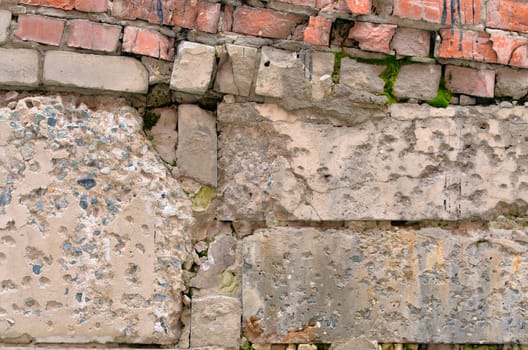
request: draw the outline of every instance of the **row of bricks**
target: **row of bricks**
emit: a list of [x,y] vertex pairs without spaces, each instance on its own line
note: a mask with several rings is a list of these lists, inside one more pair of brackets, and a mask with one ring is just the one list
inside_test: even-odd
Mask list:
[[[503,31],[491,30],[484,32],[456,29],[443,29],[439,32],[441,40],[435,55],[440,58],[457,58],[509,65],[528,69],[528,38]],[[348,38],[356,41],[361,49],[388,54],[396,53],[405,56],[428,56],[430,52],[430,40],[432,32],[417,29],[400,27],[390,24],[378,24],[367,22],[356,22],[348,33]],[[67,46],[106,52],[116,52],[121,35],[121,26],[104,24],[79,19],[69,20],[70,26]],[[172,61],[174,50],[174,40],[156,31],[127,25],[124,30],[122,51],[159,58]],[[29,40],[50,45],[60,45],[67,20],[35,15],[19,15],[15,36],[23,40]],[[303,36],[304,42],[316,45],[329,45],[332,22],[322,17],[311,17]],[[270,11],[262,9],[240,8],[239,11]],[[281,26],[279,21],[272,31]]]
[[[513,31],[528,32],[528,2],[516,0],[463,0],[450,1],[443,0],[394,0],[392,14],[398,17],[448,25],[475,25],[482,24],[489,28],[503,29]],[[214,31],[219,17],[221,5],[203,0],[160,0],[156,2],[148,0],[113,0],[112,15],[119,18],[132,19],[142,19],[154,23],[172,25],[192,29],[207,28]],[[333,9],[354,14],[371,14],[373,9],[373,0],[282,0],[286,3],[318,9]],[[54,7],[69,10],[76,9],[81,11],[98,12],[105,12],[108,8],[107,0],[18,0],[23,4]],[[282,18],[286,23],[295,18],[283,14],[277,13],[273,16],[260,11],[246,12],[248,22],[256,21],[255,25],[261,25],[265,32],[267,26],[283,25],[275,20]],[[230,6],[226,6],[226,13],[234,9]],[[481,15],[486,5],[485,16]]]

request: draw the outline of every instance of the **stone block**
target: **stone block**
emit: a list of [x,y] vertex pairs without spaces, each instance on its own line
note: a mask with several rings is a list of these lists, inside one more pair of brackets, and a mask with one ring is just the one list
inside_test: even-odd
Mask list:
[[184,41],[178,47],[177,56],[175,60],[170,84],[171,89],[194,94],[202,94],[206,92],[210,85],[215,63],[215,48],[210,46],[197,43]]
[[152,137],[153,145],[163,160],[170,164],[174,164],[176,161],[176,150],[178,135],[177,129],[178,117],[176,108],[158,108],[150,112],[154,114],[159,115],[159,119],[148,133]]
[[504,108],[497,106],[436,108],[425,105],[404,104],[391,106],[391,117],[379,117],[350,122],[327,119],[316,111],[289,112],[275,105],[221,104],[218,109],[219,131],[219,191],[222,195],[218,211],[219,220],[248,220],[273,222],[284,220],[331,221],[352,220],[418,220],[431,219],[454,220],[480,218],[487,219],[517,211],[524,212],[528,178],[521,174],[526,165],[525,126],[521,120],[528,120],[528,111],[522,107]]
[[28,86],[37,86],[39,81],[38,75],[39,73],[39,55],[36,50],[22,49],[12,49],[0,48],[0,84],[5,85]]
[[363,336],[357,336],[359,337],[354,337],[345,341],[341,341],[333,342],[329,350],[378,350],[378,345],[376,341],[372,341]]
[[[0,225],[1,300],[0,343],[13,343],[13,339],[27,343],[60,344],[51,347],[96,343],[155,344],[176,344],[181,334],[182,295],[184,286],[182,266],[188,257],[187,248],[193,223],[191,203],[179,184],[153,151],[142,131],[141,117],[135,109],[114,97],[81,98],[48,95],[44,97],[29,97],[18,100],[14,108],[0,108],[0,154],[11,155],[0,159]],[[84,102],[92,100],[97,109],[89,109]],[[20,134],[25,138],[25,143],[16,142]],[[58,143],[69,147],[57,147]],[[18,172],[10,170],[26,169]]]
[[292,343],[305,342],[338,343],[345,339],[351,339],[348,347],[331,347],[338,349],[377,349],[367,339],[382,339],[386,343],[504,344],[514,342],[527,343],[528,336],[524,330],[526,313],[523,295],[517,292],[528,284],[523,273],[528,266],[528,259],[524,244],[528,231],[520,225],[512,229],[495,229],[469,223],[459,225],[403,227],[360,225],[346,229],[327,229],[280,227],[260,230],[243,239],[243,333],[253,343]]
[[209,112],[202,109],[195,105],[180,105],[178,109],[178,131],[177,164],[182,174],[191,177],[204,184],[208,184],[217,187],[217,143],[216,120],[214,116]]
[[138,61],[129,57],[95,55],[61,51],[49,51],[45,53],[44,64],[44,70],[43,77],[45,85],[56,86],[67,86],[90,89],[104,90],[137,93],[145,93],[148,89],[148,73],[144,66]]
[[439,87],[442,71],[441,65],[431,64],[411,64],[407,65],[403,65],[400,69],[393,88],[394,95],[399,98],[413,98],[423,100],[428,100],[436,97]]
[[346,58],[341,60],[340,77],[339,82],[355,90],[361,90],[373,93],[379,93],[383,92],[385,82],[380,78],[380,74],[387,68],[385,66],[358,62],[352,59]]
[[528,71],[515,69],[504,67],[495,68],[496,75],[495,96],[502,97],[511,97],[516,100],[528,94]]
[[308,72],[308,77],[311,83],[311,96],[313,101],[322,101],[330,95],[332,94],[333,80],[332,76],[333,72],[335,56],[331,53],[317,51],[305,52],[304,60],[307,66],[304,70]]
[[216,346],[239,348],[240,332],[241,305],[239,299],[225,296],[206,296],[208,297],[193,298],[192,302],[191,323],[191,347]]
[[390,48],[395,51],[398,55],[409,56],[428,56],[430,50],[431,32],[412,28],[405,28],[399,27],[396,31],[394,36],[390,44]]
[[244,96],[249,96],[251,91],[252,86],[256,76],[258,51],[256,48],[227,44],[225,48],[225,55],[220,63],[216,74],[215,85],[215,90],[223,93]]
[[93,50],[108,52],[115,52],[118,46],[121,33],[121,26],[102,24],[85,20],[76,19],[69,22],[71,23],[67,45],[71,47],[83,48]]
[[19,15],[18,20],[18,26],[15,32],[15,36],[23,40],[29,40],[56,46],[60,45],[61,40],[65,24],[65,20],[43,16],[29,15]]
[[262,48],[260,63],[258,70],[255,91],[258,95],[278,98],[282,98],[305,84],[296,82],[303,79],[303,68],[301,63],[298,59],[298,53],[274,48],[266,46]]
[[10,11],[4,10],[0,10],[0,44],[4,43],[8,38],[9,33],[8,31],[11,23],[11,19],[12,15]]
[[445,84],[448,89],[455,93],[465,94],[479,97],[494,98],[495,76],[495,71],[480,69],[476,69],[447,65],[445,72]]

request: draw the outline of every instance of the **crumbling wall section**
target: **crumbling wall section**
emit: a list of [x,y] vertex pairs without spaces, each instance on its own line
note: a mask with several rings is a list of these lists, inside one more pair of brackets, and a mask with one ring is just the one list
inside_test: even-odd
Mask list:
[[280,1],[132,0],[0,0],[0,331],[0,347],[158,347],[184,349],[303,350],[397,350],[522,349],[528,342],[526,333],[527,185],[528,4],[515,0],[398,0]]

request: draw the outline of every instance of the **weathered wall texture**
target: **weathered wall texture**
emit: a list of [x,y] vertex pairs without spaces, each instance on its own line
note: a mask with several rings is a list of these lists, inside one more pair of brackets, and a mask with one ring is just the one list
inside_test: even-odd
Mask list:
[[132,0],[0,0],[0,347],[158,347],[211,350],[395,350],[526,349],[528,229],[528,3],[515,0],[246,0]]

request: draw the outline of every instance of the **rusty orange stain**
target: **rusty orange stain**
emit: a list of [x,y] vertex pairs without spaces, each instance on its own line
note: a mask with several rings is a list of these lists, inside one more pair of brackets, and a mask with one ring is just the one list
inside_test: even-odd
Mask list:
[[518,272],[521,261],[521,259],[520,255],[516,255],[513,262],[512,269],[512,273],[515,274]]

